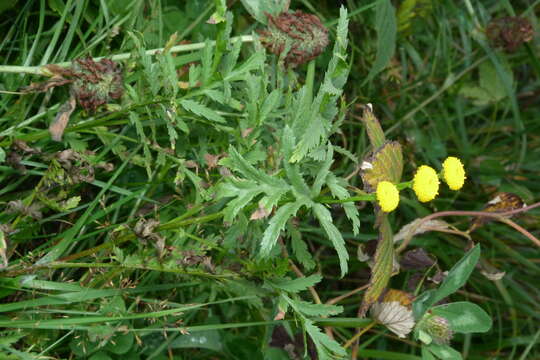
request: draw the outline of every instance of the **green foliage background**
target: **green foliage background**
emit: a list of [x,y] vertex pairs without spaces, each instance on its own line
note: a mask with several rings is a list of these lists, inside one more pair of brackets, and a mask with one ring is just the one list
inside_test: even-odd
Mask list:
[[[441,196],[426,205],[418,202],[411,191],[403,192],[399,210],[389,216],[394,232],[414,219],[443,210],[480,210],[497,191],[516,193],[528,204],[538,201],[540,160],[539,83],[538,39],[509,55],[489,44],[483,34],[490,19],[518,14],[527,18],[537,30],[539,1],[389,1],[292,1],[290,7],[316,14],[329,30],[330,44],[324,53],[309,64],[285,71],[279,58],[266,53],[260,43],[239,38],[263,27],[247,11],[257,11],[253,1],[85,0],[9,1],[0,5],[0,91],[0,224],[12,227],[2,229],[0,283],[0,357],[8,359],[62,358],[117,359],[289,359],[285,349],[271,346],[273,328],[279,324],[298,337],[296,352],[301,355],[305,338],[322,359],[351,354],[341,346],[371,320],[356,317],[363,292],[331,305],[325,302],[369,283],[369,265],[356,259],[358,246],[378,237],[371,203],[332,203],[356,195],[354,189],[364,188],[358,170],[370,144],[360,117],[364,105],[370,102],[388,138],[403,144],[405,179],[410,179],[417,165],[428,164],[438,169],[446,156],[460,156],[469,174],[465,187],[457,193],[441,188]],[[494,326],[485,334],[459,334],[451,344],[466,359],[540,357],[540,293],[538,283],[540,250],[526,238],[503,224],[491,223],[471,233],[472,241],[483,244],[480,265],[507,274],[500,280],[490,281],[478,269],[450,300],[475,302],[491,316]],[[24,73],[29,67],[128,52],[123,62],[125,93],[121,100],[94,114],[76,108],[61,143],[52,141],[47,128],[70,95],[65,87],[39,94],[12,93],[44,77]],[[382,327],[375,327],[360,338],[359,358],[418,359],[422,356],[418,343],[397,338]],[[468,240],[448,233],[426,233],[413,239],[410,247],[422,247],[437,258],[440,270],[449,270],[465,254]],[[179,43],[198,44],[196,50],[147,55],[146,50],[164,47],[175,32]],[[516,221],[535,235],[540,232],[538,211],[531,211]],[[53,156],[68,148],[79,153],[71,172]],[[402,271],[391,279],[391,287],[406,290],[414,271]],[[18,140],[25,141],[34,151],[22,151],[18,169],[9,160]],[[73,180],[82,168],[96,172],[87,182]],[[469,227],[464,218],[445,219],[464,231]],[[22,201],[22,212],[9,212],[9,201]],[[28,216],[31,204],[40,204],[40,216]],[[273,320],[281,311],[286,312],[285,320]],[[7,69],[15,64],[23,67],[18,72]],[[333,339],[326,335],[325,326],[332,329]],[[421,274],[433,277],[434,268]]]

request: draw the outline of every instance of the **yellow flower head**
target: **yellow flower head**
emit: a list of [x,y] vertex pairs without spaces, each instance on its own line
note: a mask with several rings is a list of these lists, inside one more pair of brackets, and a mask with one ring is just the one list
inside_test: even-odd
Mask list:
[[398,205],[399,201],[399,191],[395,185],[388,181],[380,181],[377,185],[376,193],[376,197],[379,204],[383,212],[390,212],[396,209]]
[[437,174],[435,170],[429,166],[423,165],[418,168],[413,179],[413,189],[417,196],[420,202],[426,202],[430,201],[434,199],[438,193],[439,185],[439,179]]
[[443,163],[443,169],[442,173],[445,181],[448,185],[451,190],[459,190],[463,185],[466,178],[464,169],[463,165],[459,159],[455,157],[448,157]]

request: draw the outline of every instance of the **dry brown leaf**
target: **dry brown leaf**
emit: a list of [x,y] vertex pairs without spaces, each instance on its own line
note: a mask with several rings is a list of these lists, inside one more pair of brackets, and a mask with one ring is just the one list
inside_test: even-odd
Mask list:
[[394,237],[394,242],[410,238],[416,235],[421,234],[432,231],[449,232],[457,234],[469,238],[468,234],[459,230],[452,226],[448,223],[442,220],[433,219],[433,220],[424,221],[423,218],[418,218],[408,224],[403,226],[400,230]]
[[[493,213],[499,213],[506,212],[519,209],[526,206],[523,200],[517,195],[512,193],[506,192],[500,192],[491,200],[487,203],[483,210],[483,211]],[[471,225],[470,232],[471,232],[482,226],[487,223],[494,220],[492,218],[482,217],[476,217],[473,221]]]
[[257,220],[265,218],[269,216],[271,212],[267,210],[266,209],[265,207],[260,204],[259,205],[258,209],[253,212],[250,217],[250,220]]
[[61,106],[59,110],[53,123],[49,126],[49,130],[51,137],[54,141],[61,141],[64,132],[69,120],[72,113],[75,109],[76,103],[76,99],[72,96],[68,101]]
[[204,156],[205,161],[209,170],[210,170],[216,167],[220,158],[220,155],[214,155],[207,153]]

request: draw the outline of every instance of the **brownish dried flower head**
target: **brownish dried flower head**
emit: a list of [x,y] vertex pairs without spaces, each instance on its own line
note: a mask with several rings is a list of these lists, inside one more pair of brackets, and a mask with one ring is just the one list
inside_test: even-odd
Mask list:
[[270,14],[266,14],[268,18],[268,25],[266,29],[259,31],[262,43],[268,51],[278,55],[284,52],[289,45],[290,47],[285,57],[285,62],[286,66],[294,67],[307,62],[313,59],[323,52],[329,42],[328,37],[328,31],[322,24],[317,16],[299,11],[294,12],[284,12],[276,16]]
[[122,71],[119,65],[113,61],[108,59],[102,59],[97,62],[89,58],[76,60],[73,67],[76,79],[73,83],[72,90],[79,104],[87,110],[95,111],[100,106],[111,100],[119,99],[123,93],[123,86]]
[[515,52],[521,44],[531,41],[533,37],[533,28],[528,19],[519,17],[503,17],[491,21],[487,27],[486,32],[487,37],[494,46],[501,47],[508,53]]

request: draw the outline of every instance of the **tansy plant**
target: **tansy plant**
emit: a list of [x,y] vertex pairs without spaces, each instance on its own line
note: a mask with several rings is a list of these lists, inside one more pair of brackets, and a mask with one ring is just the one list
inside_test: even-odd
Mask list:
[[[400,182],[403,169],[403,159],[401,147],[396,141],[387,141],[380,125],[372,110],[371,105],[367,105],[362,118],[372,147],[362,166],[362,176],[365,193],[375,193],[376,197],[375,201],[376,225],[379,230],[379,236],[372,266],[372,274],[370,284],[364,296],[361,312],[364,313],[371,307],[370,313],[374,321],[372,324],[380,323],[400,337],[405,337],[414,329],[415,338],[421,341],[423,358],[460,359],[462,355],[448,346],[454,333],[486,332],[491,326],[491,319],[479,306],[466,302],[436,305],[440,301],[464,285],[479,259],[480,251],[479,244],[475,247],[450,271],[437,290],[430,290],[420,295],[413,302],[413,296],[398,290],[386,290],[390,278],[394,268],[394,238],[388,217],[389,213],[396,210],[399,204],[400,192],[411,187],[419,202],[429,202],[436,198],[440,191],[441,180],[447,184],[450,189],[456,191],[462,188],[467,177],[462,161],[452,156],[445,159],[439,172],[427,165],[420,165],[415,172],[412,181]],[[432,261],[427,255],[416,254],[413,260],[419,263]]]

